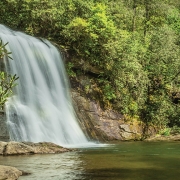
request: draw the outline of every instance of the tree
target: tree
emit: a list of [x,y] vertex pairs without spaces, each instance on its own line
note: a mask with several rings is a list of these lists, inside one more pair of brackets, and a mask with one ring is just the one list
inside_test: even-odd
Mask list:
[[[180,58],[180,22],[179,18],[180,14],[180,2],[177,0],[99,0],[58,0],[54,1],[46,0],[5,0],[0,2],[1,9],[0,14],[2,23],[7,25],[14,29],[22,30],[31,35],[44,37],[54,42],[68,53],[68,69],[69,75],[78,78],[85,74],[90,80],[84,85],[79,81],[83,88],[82,89],[89,95],[91,91],[91,97],[99,101],[102,107],[114,109],[129,117],[135,117],[147,123],[153,123],[160,127],[180,125],[180,102]],[[92,86],[94,90],[89,90]]]

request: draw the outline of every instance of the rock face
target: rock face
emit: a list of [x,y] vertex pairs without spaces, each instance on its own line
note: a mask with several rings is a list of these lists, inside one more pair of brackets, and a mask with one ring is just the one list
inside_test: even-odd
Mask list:
[[58,153],[67,152],[71,150],[67,149],[55,144],[46,142],[37,143],[25,142],[1,142],[0,140],[0,155],[18,155],[35,154],[41,154],[54,153]]
[[0,165],[0,180],[14,180],[18,179],[18,177],[22,175],[22,172],[17,169],[13,167],[8,166],[4,166]]
[[6,121],[5,112],[0,110],[0,141],[9,141],[9,134],[8,133]]
[[139,121],[125,121],[125,120],[121,114],[111,110],[102,110],[99,105],[95,102],[83,97],[78,93],[74,91],[72,91],[72,97],[75,110],[81,125],[81,126],[86,134],[92,139],[103,141],[110,140],[139,140],[143,139],[146,135],[150,136],[156,133],[156,131],[153,127],[149,128],[145,127],[144,123],[143,123]]

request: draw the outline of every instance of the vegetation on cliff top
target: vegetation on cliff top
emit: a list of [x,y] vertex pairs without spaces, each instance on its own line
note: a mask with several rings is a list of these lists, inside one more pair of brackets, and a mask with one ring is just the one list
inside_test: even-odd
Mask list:
[[[180,2],[177,0],[80,0],[58,0],[54,1],[48,0],[5,0],[0,2],[1,9],[0,14],[1,18],[0,23],[4,24],[16,30],[21,30],[34,36],[44,37],[56,43],[68,53],[71,57],[71,61],[67,63],[68,71],[70,76],[79,76],[83,73],[87,72],[91,72],[89,83],[84,86],[84,91],[91,96],[91,88],[96,94],[96,100],[100,101],[102,106],[114,108],[129,117],[134,117],[142,120],[146,122],[155,124],[163,128],[167,126],[180,126],[180,41]],[[76,65],[81,65],[81,68],[77,70]]]

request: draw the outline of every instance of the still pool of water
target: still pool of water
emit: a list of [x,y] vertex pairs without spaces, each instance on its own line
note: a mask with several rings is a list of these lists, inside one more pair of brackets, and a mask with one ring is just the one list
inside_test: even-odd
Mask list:
[[180,180],[180,142],[120,142],[122,143],[111,144],[105,147],[81,149],[75,152],[69,152],[60,154],[40,155],[16,156],[0,157],[0,165],[8,165],[16,167],[21,170],[23,170],[31,173],[31,175],[25,176],[21,176],[19,180],[84,180]]

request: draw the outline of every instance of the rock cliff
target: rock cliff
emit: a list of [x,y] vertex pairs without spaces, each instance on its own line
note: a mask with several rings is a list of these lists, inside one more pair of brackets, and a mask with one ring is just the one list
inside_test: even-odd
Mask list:
[[119,113],[112,110],[103,110],[98,103],[82,96],[76,91],[72,91],[72,97],[75,110],[80,123],[82,128],[87,135],[88,136],[92,139],[99,140],[99,141],[120,140],[139,140],[143,139],[147,136],[150,136],[156,133],[156,132],[155,128],[151,127],[147,127],[143,122],[134,120],[132,121],[126,121],[124,117]]

